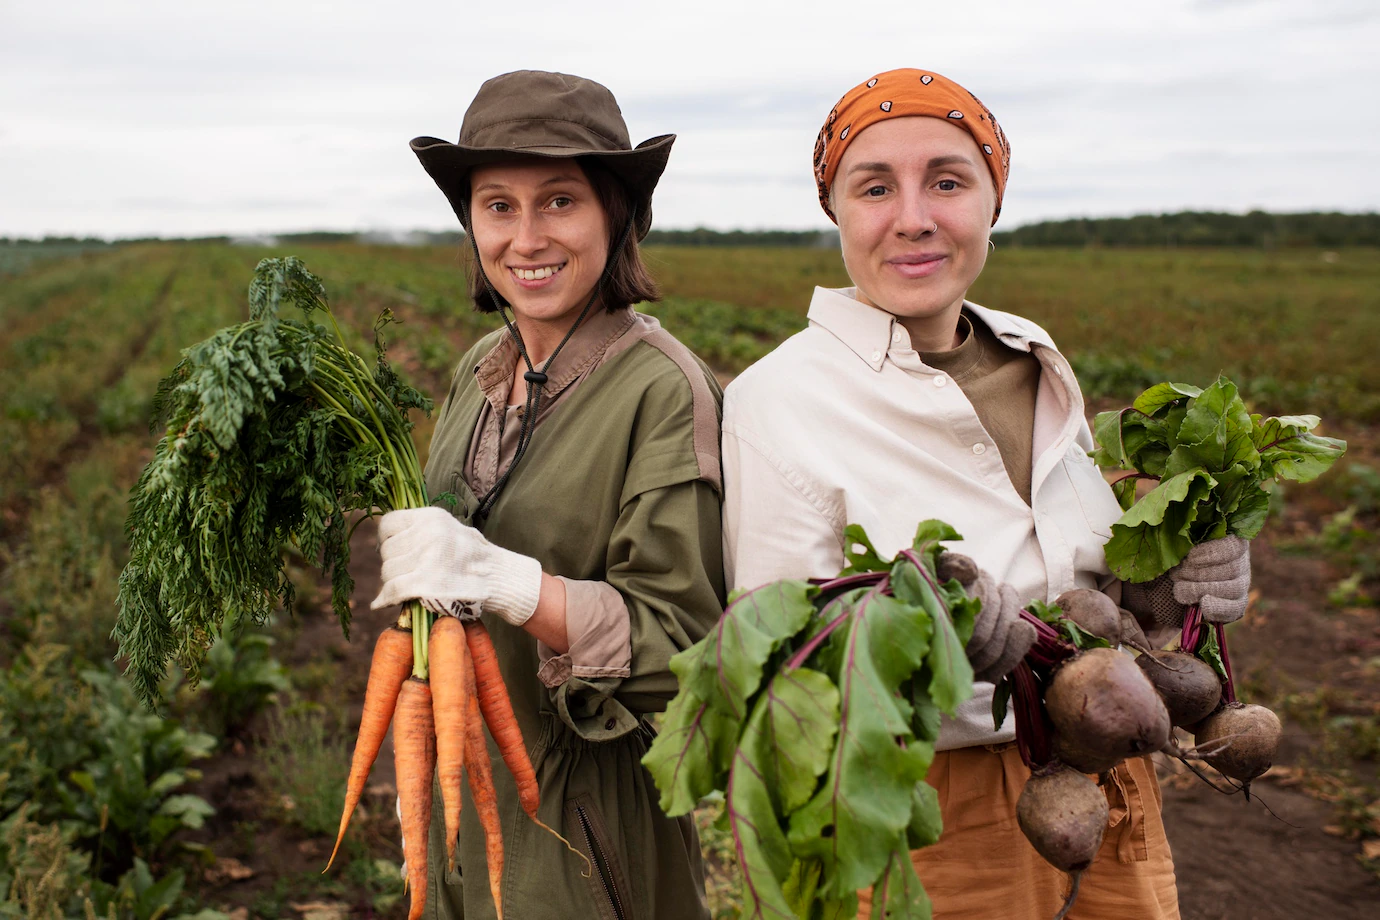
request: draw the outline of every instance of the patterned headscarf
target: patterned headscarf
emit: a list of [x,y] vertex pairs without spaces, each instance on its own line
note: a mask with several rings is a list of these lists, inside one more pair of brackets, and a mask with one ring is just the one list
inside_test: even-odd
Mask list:
[[996,187],[996,205],[992,220],[994,225],[999,215],[1010,164],[1010,145],[992,113],[973,94],[947,78],[930,72],[908,68],[893,70],[877,75],[847,92],[833,108],[819,133],[814,150],[814,172],[821,205],[832,221],[838,222],[828,203],[829,190],[848,144],[866,128],[888,117],[925,116],[946,119],[966,130],[984,154]]

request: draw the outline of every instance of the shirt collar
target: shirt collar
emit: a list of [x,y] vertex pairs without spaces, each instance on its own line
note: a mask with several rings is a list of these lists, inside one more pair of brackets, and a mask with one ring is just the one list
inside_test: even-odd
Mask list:
[[[587,371],[605,352],[610,345],[630,328],[637,316],[631,306],[625,306],[610,312],[596,305],[559,351],[550,367],[544,369],[548,376],[544,399],[554,396]],[[477,364],[474,371],[477,382],[490,404],[499,409],[505,408],[511,387],[514,369],[519,358],[519,352],[511,334],[505,333],[498,342]]]
[[[847,346],[875,371],[879,371],[886,359],[896,318],[882,309],[864,303],[857,299],[857,289],[853,287],[831,289],[815,287],[808,313],[808,319],[832,334]],[[1051,342],[1039,327],[1011,314],[989,309],[965,300],[963,306],[986,325],[1008,347],[1029,353],[1033,342],[1053,346]]]
[[808,313],[808,319],[832,334],[852,350],[875,371],[880,370],[886,358],[895,318],[887,312],[859,301],[854,287],[831,289],[815,287]]

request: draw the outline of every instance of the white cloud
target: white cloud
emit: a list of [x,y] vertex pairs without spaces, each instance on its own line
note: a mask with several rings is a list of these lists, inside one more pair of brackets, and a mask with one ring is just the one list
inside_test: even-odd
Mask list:
[[63,233],[126,235],[452,226],[453,217],[406,147],[415,134],[456,137],[465,107],[484,78],[523,67],[579,73],[607,84],[620,99],[634,141],[671,131],[680,135],[655,203],[659,226],[818,227],[828,225],[815,200],[808,162],[819,122],[842,92],[873,73],[899,66],[927,66],[965,83],[996,111],[1013,142],[1015,160],[1002,226],[1043,218],[1179,209],[1380,209],[1380,185],[1372,177],[1380,130],[1372,95],[1380,82],[1380,9],[1370,0],[1320,0],[1304,7],[1282,0],[1171,0],[1109,4],[1084,0],[1039,4],[992,0],[978,7],[894,0],[864,4],[707,0],[694,4],[528,2],[485,6],[413,0],[389,4],[250,0],[219,6],[162,0],[72,0],[60,5],[9,4],[0,13],[0,236]]

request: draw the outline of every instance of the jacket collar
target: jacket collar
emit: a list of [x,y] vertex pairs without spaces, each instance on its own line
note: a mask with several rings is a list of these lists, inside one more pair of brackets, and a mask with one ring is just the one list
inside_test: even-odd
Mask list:
[[[879,308],[858,301],[855,287],[832,289],[815,287],[807,318],[832,334],[847,346],[875,371],[880,371],[890,348],[896,317]],[[1035,324],[1011,314],[989,309],[965,300],[964,307],[985,323],[1006,346],[1028,353],[1034,343],[1053,348],[1053,342],[1045,332]]]
[[[549,368],[544,400],[549,400],[588,370],[605,352],[610,344],[626,332],[634,322],[636,315],[632,307],[626,306],[610,312],[596,305],[560,350]],[[496,345],[480,359],[474,370],[476,381],[491,405],[501,412],[506,404],[519,354],[512,336],[505,331]]]

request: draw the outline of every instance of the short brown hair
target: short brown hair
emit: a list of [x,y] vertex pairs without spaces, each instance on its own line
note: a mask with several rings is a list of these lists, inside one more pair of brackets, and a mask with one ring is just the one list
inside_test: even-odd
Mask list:
[[[654,302],[661,299],[660,289],[643,261],[635,232],[629,232],[603,284],[600,298],[608,311],[641,302]],[[599,162],[598,157],[576,157],[575,161],[591,184],[606,214],[609,236],[608,244],[610,249],[619,241],[633,216],[633,206],[630,194],[622,181]],[[467,238],[462,245],[462,256],[467,277],[469,295],[479,313],[496,313],[494,298],[505,308],[511,305],[495,288],[491,297],[476,259],[473,245]]]

